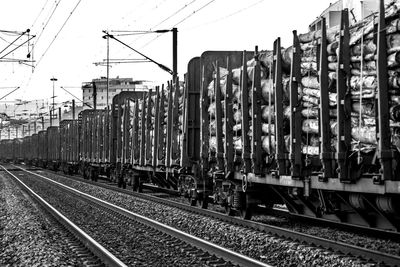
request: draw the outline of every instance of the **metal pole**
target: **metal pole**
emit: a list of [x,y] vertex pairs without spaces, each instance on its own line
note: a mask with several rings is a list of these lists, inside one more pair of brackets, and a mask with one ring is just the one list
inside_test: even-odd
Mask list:
[[109,38],[107,35],[107,79],[106,96],[106,101],[107,111],[107,115],[109,112]]
[[172,79],[175,83],[178,72],[177,74],[177,28],[173,28],[172,30],[173,36],[173,79]]
[[72,119],[75,120],[75,101],[73,98],[72,103]]
[[[52,110],[51,108],[49,114],[50,112],[50,126],[52,126]],[[42,130],[43,130],[43,129],[42,128]]]
[[42,116],[41,118],[42,130],[44,130],[44,117]]
[[97,106],[96,108],[97,104],[97,89],[96,84],[97,83],[93,82],[93,95],[92,93],[93,101],[93,109],[96,110]]
[[35,134],[37,130],[36,125],[36,119],[34,122],[34,134]]
[[59,116],[59,126],[61,123],[62,118],[61,113],[61,108],[60,106],[58,110]]
[[22,139],[24,137],[25,131],[25,125],[22,125]]
[[18,138],[18,128],[16,124],[15,127],[16,138]]
[[8,128],[8,139],[10,139],[10,125]]

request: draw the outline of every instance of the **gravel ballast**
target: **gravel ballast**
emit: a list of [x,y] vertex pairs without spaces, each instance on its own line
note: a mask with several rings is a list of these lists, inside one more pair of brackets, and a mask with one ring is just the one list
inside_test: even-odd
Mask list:
[[137,213],[151,218],[171,226],[219,245],[267,263],[278,266],[302,266],[306,265],[319,266],[374,266],[374,264],[369,264],[354,258],[336,254],[322,249],[299,244],[296,242],[289,241],[274,237],[258,231],[247,229],[217,220],[149,201],[81,182],[51,174],[46,174],[46,176],[89,194]]
[[130,266],[208,266],[206,261],[201,261],[194,255],[182,250],[181,247],[169,246],[168,243],[173,239],[164,237],[158,232],[136,224],[131,221],[122,221],[109,213],[78,198],[74,194],[68,193],[40,179],[25,176],[19,178],[52,205],[59,210],[66,216],[123,262]]
[[61,230],[53,218],[49,218],[47,214],[38,207],[26,193],[21,191],[16,182],[5,174],[0,172],[0,266],[83,266],[82,259],[78,258],[71,250],[66,240],[68,239],[67,234]]

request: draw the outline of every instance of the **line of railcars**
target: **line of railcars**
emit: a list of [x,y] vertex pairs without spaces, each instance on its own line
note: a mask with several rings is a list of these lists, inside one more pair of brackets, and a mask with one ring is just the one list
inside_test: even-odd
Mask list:
[[[223,205],[229,214],[237,213],[249,219],[258,206],[264,205],[265,211],[277,204],[285,204],[290,212],[302,215],[396,231],[400,230],[400,199],[399,114],[394,114],[393,104],[400,93],[388,76],[393,70],[388,65],[389,46],[394,49],[388,34],[398,34],[398,20],[393,24],[399,6],[396,2],[384,10],[381,0],[380,17],[367,20],[350,27],[347,10],[342,11],[340,28],[327,30],[323,18],[320,30],[303,34],[293,33],[293,46],[283,50],[279,37],[274,43],[272,51],[241,52],[235,51],[208,51],[189,61],[183,84],[177,80],[145,92],[122,92],[114,97],[110,110],[83,110],[76,120],[62,120],[59,125],[21,139],[0,140],[0,155],[3,160],[28,163],[72,174],[77,173],[95,181],[102,174],[124,188],[128,182],[139,192],[144,182],[177,190],[189,198],[191,204],[205,208],[211,202]],[[369,76],[377,80],[371,96],[367,96],[368,82]],[[376,64],[375,69],[362,68],[368,56]],[[365,121],[372,122],[373,126],[365,126]],[[372,56],[366,52],[372,46]],[[362,72],[356,72],[360,63]],[[366,102],[371,108],[367,113]],[[362,35],[357,35],[361,27]]]

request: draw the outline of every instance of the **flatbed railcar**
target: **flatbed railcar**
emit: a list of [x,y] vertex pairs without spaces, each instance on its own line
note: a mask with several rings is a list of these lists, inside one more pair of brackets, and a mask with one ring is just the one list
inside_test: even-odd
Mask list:
[[[276,204],[284,204],[291,213],[400,232],[400,100],[398,76],[400,63],[395,60],[400,36],[398,26],[399,3],[395,2],[384,9],[382,0],[378,20],[369,18],[350,27],[348,10],[342,10],[340,27],[327,29],[325,20],[321,19],[321,30],[302,34],[293,31],[293,46],[284,49],[279,38],[271,45],[272,51],[224,51],[207,51],[189,61],[184,85],[175,80],[146,92],[122,92],[114,98],[111,110],[84,110],[77,121],[61,123],[60,139],[63,170],[74,170],[77,165],[84,177],[95,180],[102,173],[123,187],[130,182],[138,192],[145,182],[177,190],[189,198],[190,203],[205,208],[209,202],[224,206],[228,214],[236,213],[248,220],[260,205],[270,209]],[[46,166],[48,160],[46,130],[37,135],[37,159],[39,165]],[[0,145],[6,150],[11,140],[1,140]],[[1,152],[4,160],[15,157]],[[70,142],[74,148],[72,157],[65,156],[72,150]],[[74,139],[74,135],[79,135],[79,143]]]

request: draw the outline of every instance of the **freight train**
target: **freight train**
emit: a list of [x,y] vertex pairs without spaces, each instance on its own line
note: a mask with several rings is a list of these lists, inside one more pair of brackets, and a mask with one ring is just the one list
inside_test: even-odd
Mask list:
[[238,214],[248,220],[257,208],[263,205],[267,211],[276,204],[284,204],[291,213],[380,229],[400,230],[400,50],[399,3],[393,2],[384,8],[382,0],[379,12],[350,27],[348,10],[342,10],[340,26],[328,29],[322,17],[319,30],[302,34],[293,31],[293,46],[282,48],[279,37],[274,43],[272,51],[239,52],[235,51],[207,51],[189,61],[183,83],[176,79],[146,92],[124,91],[114,97],[110,110],[83,110],[77,120],[62,120],[59,127],[52,127],[21,139],[0,140],[0,155],[3,160],[21,162],[63,171],[70,174],[79,173],[88,179],[97,180],[100,174],[116,182],[121,187],[131,184],[134,190],[141,191],[143,183],[152,183],[162,187],[178,190],[189,199],[190,204],[207,208],[208,203],[221,204],[228,214]]

